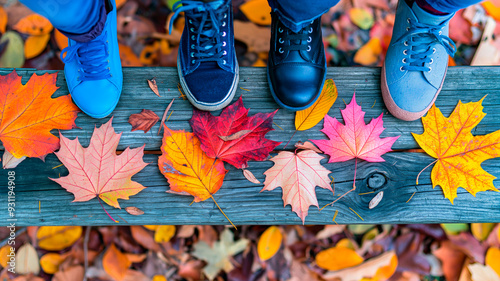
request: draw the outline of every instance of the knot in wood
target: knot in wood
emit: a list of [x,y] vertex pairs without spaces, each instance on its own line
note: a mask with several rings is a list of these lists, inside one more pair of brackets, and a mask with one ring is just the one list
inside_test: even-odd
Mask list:
[[373,189],[379,189],[383,187],[387,184],[387,179],[385,175],[381,173],[377,172],[374,172],[368,177],[367,182],[367,187]]

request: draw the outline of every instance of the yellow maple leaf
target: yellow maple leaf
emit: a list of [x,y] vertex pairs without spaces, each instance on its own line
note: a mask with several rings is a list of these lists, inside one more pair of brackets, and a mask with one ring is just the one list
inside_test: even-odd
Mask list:
[[500,156],[500,130],[486,135],[473,136],[471,131],[482,119],[485,115],[482,104],[484,97],[480,101],[463,104],[461,100],[448,118],[444,117],[439,108],[433,105],[426,116],[422,118],[424,133],[420,135],[412,133],[417,142],[423,150],[436,159],[433,163],[436,163],[431,173],[433,188],[439,185],[443,190],[444,196],[452,202],[457,196],[457,188],[462,187],[475,196],[477,192],[490,190],[498,191],[493,184],[495,177],[482,169],[481,162]]

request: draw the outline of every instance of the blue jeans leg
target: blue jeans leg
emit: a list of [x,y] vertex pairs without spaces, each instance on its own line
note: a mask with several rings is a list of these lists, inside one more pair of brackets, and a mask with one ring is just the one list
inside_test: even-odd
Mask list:
[[[426,0],[427,3],[435,9],[441,12],[446,13],[453,13],[459,10],[478,3],[482,2],[482,0]],[[402,1],[404,0],[399,0]]]
[[99,22],[101,10],[104,4],[104,0],[19,0],[25,5],[32,10],[48,19],[54,27],[62,31],[74,34],[82,34],[91,31],[95,25]]
[[340,0],[272,0],[268,0],[269,4],[272,9],[278,16],[280,20],[284,25],[292,30],[292,31],[297,32],[304,27],[308,25],[311,21],[316,19],[326,12],[332,7],[336,5]]

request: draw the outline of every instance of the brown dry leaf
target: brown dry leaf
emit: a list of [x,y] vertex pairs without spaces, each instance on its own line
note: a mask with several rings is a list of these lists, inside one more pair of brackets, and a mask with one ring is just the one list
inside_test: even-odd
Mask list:
[[[367,276],[374,277],[379,274],[385,278],[379,280],[384,280],[389,278],[395,271],[397,264],[397,257],[394,251],[390,251],[374,258],[368,260],[358,265],[341,270],[333,272],[329,272],[325,273],[322,277],[326,280],[334,280],[339,279],[344,281],[351,280],[361,280]],[[383,270],[389,269],[387,273],[378,271],[382,268],[384,268]],[[335,259],[341,259],[346,258],[341,255],[336,257]],[[383,267],[389,266],[391,268],[385,268]],[[367,280],[373,281],[371,278]],[[392,269],[392,273],[390,272]]]
[[56,28],[54,32],[54,37],[57,45],[60,50],[63,50],[64,48],[68,47],[69,43],[68,42],[68,38],[58,30]]
[[246,169],[242,169],[244,177],[251,182],[256,184],[260,184],[261,183],[254,175],[251,171]]
[[441,260],[443,273],[447,280],[457,280],[460,275],[466,258],[465,254],[453,246],[455,245],[449,241],[443,241],[440,248],[432,252],[439,260]]
[[[103,257],[102,264],[103,262],[103,267],[106,273],[107,273],[116,280],[121,281],[125,278],[127,271],[131,264],[126,255],[121,252],[115,247],[114,243],[113,242],[109,248],[106,251]],[[136,239],[136,241],[140,241]]]
[[35,57],[42,53],[45,49],[49,40],[50,40],[50,34],[41,34],[43,35],[30,36],[26,39],[24,48],[24,52],[26,59],[30,59]]
[[169,111],[175,99],[174,97],[171,102],[169,104],[164,112],[160,125],[160,127],[157,133],[158,136],[162,128],[165,123],[165,121],[167,114]]
[[25,159],[26,159],[26,156],[22,156],[21,158],[17,158],[14,156],[8,151],[4,151],[4,153],[2,157],[2,164],[4,169],[12,169],[16,167]]
[[161,97],[159,93],[157,84],[155,78],[154,78],[150,80],[147,80],[149,86],[152,91],[159,97]]
[[154,240],[151,233],[145,230],[143,227],[139,226],[131,226],[131,232],[134,239],[142,246],[147,249],[157,252],[161,251],[160,247],[159,246]]
[[7,20],[8,22],[8,16],[3,6],[0,6],[0,33],[2,33],[2,34],[6,32]]
[[143,215],[144,213],[145,212],[140,209],[136,207],[126,207],[125,209],[129,214],[134,215]]
[[292,263],[290,267],[290,271],[291,277],[288,281],[309,281],[320,280],[315,272],[308,268],[308,266],[295,260],[292,260]]
[[41,35],[48,34],[52,31],[53,27],[50,21],[40,15],[36,14],[31,14],[21,19],[18,23],[13,26],[13,29],[21,33],[32,35]]
[[78,265],[77,266],[73,266],[59,271],[54,274],[52,281],[78,281],[83,280],[84,276],[84,269],[82,266]]
[[297,149],[310,150],[312,150],[318,153],[324,153],[319,149],[312,143],[308,141],[306,141],[303,143],[300,141],[296,143],[295,146]]
[[248,47],[248,52],[254,52],[258,53],[263,52],[268,52],[270,47],[270,28],[260,27],[251,22],[243,22],[238,20],[234,20],[235,39],[245,43]]
[[123,281],[151,281],[151,278],[148,277],[143,273],[142,272],[130,269],[128,269],[124,278]]
[[131,114],[128,121],[132,126],[132,131],[139,130],[143,130],[145,134],[146,133],[158,122],[159,118],[157,114],[152,111],[148,109],[144,109],[140,112],[141,113]]
[[196,226],[192,225],[182,225],[184,226],[180,226],[179,231],[178,229],[177,237],[180,238],[189,238],[193,236],[196,228]]
[[[13,279],[10,280],[14,281],[46,281],[43,278],[35,276],[32,274],[27,274],[29,275],[19,276]],[[11,279],[6,279],[9,280]]]
[[316,235],[316,239],[326,239],[336,234],[341,233],[344,231],[346,226],[344,225],[325,225],[324,229],[317,233]]

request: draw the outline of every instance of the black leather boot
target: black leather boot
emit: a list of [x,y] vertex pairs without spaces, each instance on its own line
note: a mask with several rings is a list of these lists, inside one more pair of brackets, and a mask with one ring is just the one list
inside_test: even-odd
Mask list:
[[268,67],[267,66],[268,80],[274,100],[282,107],[294,111],[303,110],[313,105],[320,95],[326,76],[326,62],[325,53],[323,45],[320,18],[313,21],[308,25],[296,33],[284,26],[279,20],[276,14],[272,12],[271,40]]

